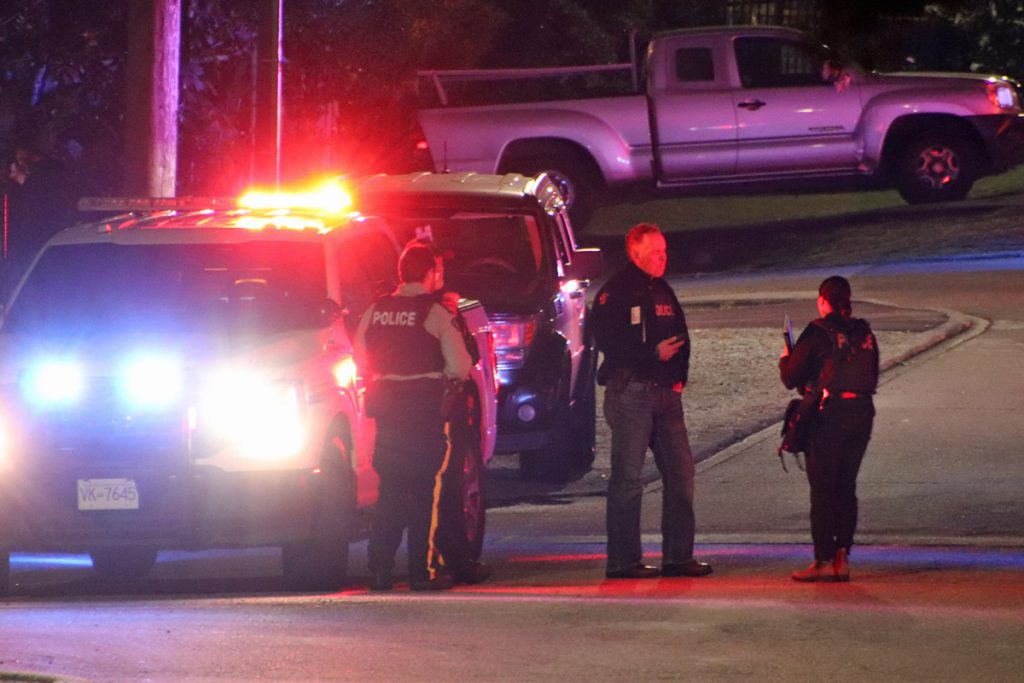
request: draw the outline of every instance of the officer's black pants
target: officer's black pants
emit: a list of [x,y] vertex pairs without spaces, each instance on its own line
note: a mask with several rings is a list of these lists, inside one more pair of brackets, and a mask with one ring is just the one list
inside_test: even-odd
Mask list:
[[838,548],[851,549],[857,524],[858,504],[856,493],[856,479],[870,438],[873,422],[874,408],[870,399],[830,399],[823,412],[818,415],[811,427],[806,462],[806,472],[810,487],[811,511],[811,529],[816,560],[831,562]]
[[469,544],[465,512],[465,468],[467,456],[479,460],[480,438],[479,426],[474,421],[473,412],[466,403],[464,394],[461,400],[455,403],[448,417],[448,435],[451,446],[442,477],[442,489],[440,499],[440,519],[437,537],[444,568],[458,572],[473,558]]
[[391,571],[404,529],[408,529],[408,565],[411,580],[420,581],[432,578],[436,557],[437,499],[440,494],[439,472],[445,460],[448,447],[441,410],[442,383],[438,380],[416,380],[408,382],[383,382],[387,387],[381,401],[382,405],[376,417],[377,431],[373,464],[380,478],[379,496],[371,530],[368,549],[370,569],[374,571]]

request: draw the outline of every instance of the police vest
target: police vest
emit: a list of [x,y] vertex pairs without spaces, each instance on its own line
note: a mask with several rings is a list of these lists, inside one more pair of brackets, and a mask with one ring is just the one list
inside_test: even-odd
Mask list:
[[381,298],[375,303],[366,333],[367,353],[372,370],[383,375],[416,375],[443,371],[444,361],[439,340],[425,330],[424,326],[428,313],[437,300],[428,294],[410,297],[389,295]]
[[817,386],[829,389],[830,393],[849,392],[860,394],[873,394],[877,388],[878,370],[876,359],[877,341],[866,320],[851,317],[842,327],[822,318],[813,322],[827,332],[832,343],[832,355],[824,360]]

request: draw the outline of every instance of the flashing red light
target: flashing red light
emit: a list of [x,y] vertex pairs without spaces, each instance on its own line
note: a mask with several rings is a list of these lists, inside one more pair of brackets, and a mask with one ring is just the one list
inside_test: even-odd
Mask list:
[[301,191],[289,191],[277,190],[271,191],[251,190],[242,195],[238,201],[238,207],[257,210],[309,210],[331,214],[341,213],[352,207],[352,198],[346,189],[337,181],[328,181],[311,190]]

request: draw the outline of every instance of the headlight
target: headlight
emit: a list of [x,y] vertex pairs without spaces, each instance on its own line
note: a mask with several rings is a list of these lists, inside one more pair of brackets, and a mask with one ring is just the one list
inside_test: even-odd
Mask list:
[[157,356],[139,356],[126,363],[122,370],[120,378],[120,390],[123,398],[130,406],[141,409],[166,407],[177,401],[183,391],[183,374],[181,366],[176,358]]
[[198,412],[198,426],[231,443],[243,457],[266,460],[291,457],[302,451],[306,443],[306,433],[302,418],[302,398],[297,384],[272,381],[252,371],[230,370],[217,373],[204,389]]
[[66,359],[48,359],[40,362],[27,370],[21,381],[21,390],[27,400],[37,405],[54,407],[73,404],[81,398],[85,385],[83,369],[75,361]]

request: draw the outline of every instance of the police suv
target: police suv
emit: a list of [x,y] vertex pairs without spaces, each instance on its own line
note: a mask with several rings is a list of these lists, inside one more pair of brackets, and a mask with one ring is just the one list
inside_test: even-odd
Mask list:
[[599,276],[603,264],[600,250],[578,248],[559,187],[545,173],[532,178],[517,174],[493,175],[466,172],[450,174],[379,175],[360,182],[356,200],[369,212],[384,218],[405,238],[418,237],[432,240],[450,255],[445,265],[446,284],[485,305],[494,335],[500,384],[497,453],[519,453],[522,472],[529,478],[565,479],[573,467],[590,466],[594,457],[596,348],[587,327],[586,295],[590,280]]
[[[9,589],[11,551],[89,552],[96,572],[121,579],[142,577],[154,564],[159,550],[280,545],[287,584],[297,589],[333,589],[344,580],[357,514],[376,503],[378,481],[371,465],[375,423],[364,415],[364,390],[350,340],[360,315],[378,295],[394,289],[399,247],[393,232],[382,220],[350,212],[330,194],[303,195],[288,208],[279,207],[279,196],[251,194],[240,208],[173,200],[97,200],[87,208],[127,211],[114,217],[65,229],[46,244],[12,294],[0,328],[0,590]],[[496,381],[487,320],[480,303],[463,300],[460,305],[480,352],[471,393],[481,442],[463,445],[467,450],[466,509],[471,545],[479,550],[483,532],[482,468],[494,450]]]

